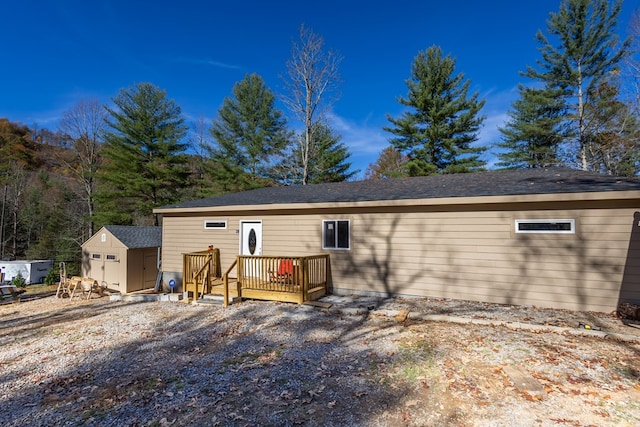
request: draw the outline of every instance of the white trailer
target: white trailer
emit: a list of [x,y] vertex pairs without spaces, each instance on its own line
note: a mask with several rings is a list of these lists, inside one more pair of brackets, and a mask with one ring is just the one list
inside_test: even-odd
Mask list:
[[31,284],[44,283],[45,278],[49,272],[53,267],[53,260],[18,260],[14,261],[0,261],[0,269],[4,276],[3,279],[6,282],[10,282],[20,273],[25,280],[27,285]]

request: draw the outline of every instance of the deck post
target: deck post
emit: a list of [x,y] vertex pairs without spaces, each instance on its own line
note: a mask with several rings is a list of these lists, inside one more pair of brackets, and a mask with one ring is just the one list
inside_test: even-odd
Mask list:
[[300,258],[300,262],[302,269],[302,275],[301,292],[300,299],[299,303],[302,304],[306,301],[308,296],[307,293],[308,288],[309,278],[308,266],[307,257]]
[[229,295],[228,282],[228,276],[226,273],[223,278],[223,306],[226,307],[228,306]]

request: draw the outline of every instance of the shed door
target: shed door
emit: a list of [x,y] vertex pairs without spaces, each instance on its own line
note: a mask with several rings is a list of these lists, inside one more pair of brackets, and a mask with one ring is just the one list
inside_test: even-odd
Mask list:
[[122,271],[121,263],[118,258],[117,254],[112,254],[108,253],[103,255],[103,266],[104,270],[103,279],[107,284],[107,286],[112,288],[116,285],[118,286],[118,290],[122,292],[128,292],[123,286],[126,282],[126,271]]
[[144,254],[143,263],[143,289],[147,289],[154,288],[157,276],[158,271],[157,264],[157,253],[155,249],[153,250],[146,250]]
[[105,281],[104,267],[104,263],[102,259],[103,254],[99,253],[89,253],[89,263],[90,265],[88,273],[83,274],[87,277],[90,277],[97,280],[101,282]]

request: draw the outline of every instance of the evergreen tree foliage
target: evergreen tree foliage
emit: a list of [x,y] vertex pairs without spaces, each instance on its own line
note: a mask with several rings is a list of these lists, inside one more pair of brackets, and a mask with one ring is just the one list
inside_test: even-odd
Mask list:
[[350,170],[352,165],[348,160],[350,154],[346,145],[341,142],[341,136],[335,134],[331,128],[325,123],[316,123],[313,130],[313,138],[316,143],[313,148],[311,153],[310,158],[314,160],[309,169],[308,183],[313,184],[335,182],[341,182],[351,179],[358,171],[354,171]]
[[109,114],[103,154],[105,161],[100,174],[103,184],[99,189],[97,197],[98,201],[97,214],[99,224],[158,224],[157,218],[152,218],[152,208],[180,201],[180,191],[187,183],[187,166],[186,145],[183,141],[187,129],[179,106],[172,100],[167,99],[166,92],[149,83],[141,83],[123,90],[113,99],[114,108],[106,107]]
[[540,30],[536,36],[539,43],[542,57],[538,62],[538,69],[529,66],[525,75],[541,82],[546,86],[561,91],[570,113],[567,117],[572,128],[570,134],[574,139],[576,150],[575,158],[583,170],[589,169],[588,142],[593,140],[589,133],[592,129],[586,110],[589,103],[597,103],[598,87],[618,69],[620,61],[628,55],[629,39],[618,48],[618,38],[615,32],[615,28],[622,4],[621,0],[611,2],[607,0],[562,0],[558,13],[551,13],[547,24],[548,32],[553,38],[549,39]]
[[[305,131],[298,135],[298,139],[290,145],[290,151],[275,170],[276,178],[283,183],[290,185],[304,185],[306,176],[306,184],[312,184],[347,181],[359,172],[350,170],[352,164],[348,160],[350,154],[346,145],[341,142],[341,136],[335,134],[329,125],[318,121],[312,128],[311,137],[312,144],[307,149]],[[313,162],[309,163],[305,171],[304,152],[306,151]]]
[[284,148],[288,145],[290,136],[283,113],[275,107],[275,96],[258,74],[250,74],[233,87],[233,97],[225,98],[211,129],[215,142],[210,155],[214,167],[210,168],[220,192],[232,192],[273,185],[271,178],[275,159],[282,154]]
[[406,81],[409,90],[407,98],[400,98],[399,103],[412,109],[397,119],[388,116],[388,120],[395,126],[383,128],[396,136],[389,141],[395,148],[409,157],[407,164],[408,173],[413,176],[446,173],[469,172],[482,169],[486,163],[479,158],[485,147],[472,147],[484,118],[479,113],[484,105],[485,100],[478,100],[478,93],[468,95],[470,83],[462,73],[454,75],[455,67],[455,59],[448,55],[444,58],[440,47],[433,46],[416,56],[412,65],[411,78]]
[[498,128],[502,135],[502,141],[496,145],[503,150],[497,155],[500,160],[496,166],[510,169],[529,168],[542,168],[560,165],[560,145],[563,140],[562,122],[564,118],[565,106],[558,90],[546,88],[538,89],[519,85],[520,98],[513,103],[512,109],[509,113],[510,120],[504,128]]

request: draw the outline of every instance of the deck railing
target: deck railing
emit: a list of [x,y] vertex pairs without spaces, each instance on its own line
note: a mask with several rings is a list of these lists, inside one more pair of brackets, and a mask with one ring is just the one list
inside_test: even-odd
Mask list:
[[314,298],[318,295],[326,293],[328,282],[329,255],[319,255],[298,257],[278,256],[237,256],[238,284],[243,297],[295,302],[302,303]]
[[212,278],[221,278],[220,251],[216,248],[212,248],[208,250],[189,253],[183,255],[183,291],[194,293],[194,298],[196,298],[199,290],[198,287],[201,287],[200,292],[203,293],[207,292]]
[[[223,276],[223,303],[224,307],[227,307],[229,303],[229,293],[230,273],[233,271],[237,264],[237,258],[225,272]],[[235,281],[236,287],[236,293],[238,298],[242,298],[241,290],[237,280]]]
[[[225,307],[228,303],[230,294],[241,299],[249,298],[301,303],[318,298],[326,294],[328,285],[329,254],[297,257],[285,256],[237,256],[232,265],[222,275],[220,271],[220,253],[218,249],[183,254],[183,292],[193,293],[193,299],[197,300],[202,293],[222,293]],[[237,278],[230,277],[235,271]]]

